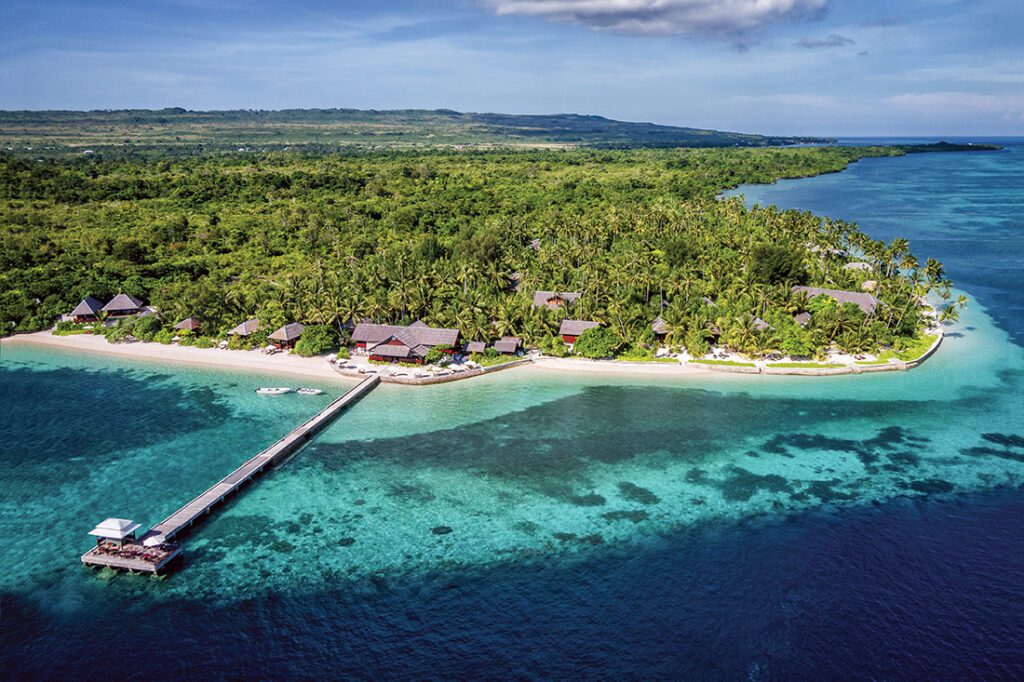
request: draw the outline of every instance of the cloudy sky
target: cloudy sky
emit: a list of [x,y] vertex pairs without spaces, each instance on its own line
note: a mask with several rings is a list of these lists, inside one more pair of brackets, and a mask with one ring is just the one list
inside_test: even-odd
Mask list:
[[177,105],[191,109],[345,107],[366,108],[433,108],[520,113],[593,113],[615,118],[773,134],[884,135],[1024,135],[1024,0],[368,0],[360,3],[343,0],[5,0],[0,3],[0,109],[158,108]]

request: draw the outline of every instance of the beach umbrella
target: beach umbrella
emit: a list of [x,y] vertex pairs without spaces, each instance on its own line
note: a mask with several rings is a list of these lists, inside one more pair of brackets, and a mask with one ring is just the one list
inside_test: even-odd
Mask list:
[[143,546],[148,547],[153,547],[164,543],[165,539],[162,535],[157,535],[146,538],[143,542]]

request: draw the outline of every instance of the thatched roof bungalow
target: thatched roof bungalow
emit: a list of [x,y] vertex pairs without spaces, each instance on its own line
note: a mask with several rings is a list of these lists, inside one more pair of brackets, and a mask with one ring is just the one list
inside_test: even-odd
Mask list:
[[507,355],[514,355],[519,351],[522,345],[522,341],[520,337],[505,336],[493,343],[493,348],[499,353]]
[[600,323],[595,321],[575,320],[567,320],[562,321],[560,326],[559,333],[565,343],[570,345],[575,343],[580,335],[588,329],[599,327]]
[[377,361],[406,362],[423,363],[432,346],[422,343],[410,326],[398,330],[381,341],[369,347],[368,351],[371,360]]
[[99,301],[91,296],[87,296],[66,316],[76,323],[85,323],[97,321],[104,305]]
[[352,334],[351,339],[359,348],[368,348],[384,341],[390,337],[403,331],[408,331],[417,344],[425,345],[429,347],[444,345],[455,347],[459,344],[460,331],[456,329],[430,327],[420,320],[408,326],[372,324],[363,322],[357,325]]
[[252,336],[259,328],[259,320],[256,318],[252,318],[238,325],[228,332],[228,335],[232,335],[244,337]]
[[576,301],[582,296],[581,292],[564,292],[542,291],[535,291],[533,299],[533,306],[540,308],[546,307],[552,311],[572,303]]
[[126,317],[140,314],[143,310],[143,301],[126,294],[122,293],[116,296],[102,308],[103,312],[107,313],[108,317]]
[[200,327],[199,321],[194,317],[189,317],[174,325],[174,328],[180,330],[184,331],[197,332]]
[[807,312],[796,314],[793,319],[796,323],[801,326],[805,326],[809,323],[811,319],[811,315]]
[[858,306],[866,315],[870,316],[874,314],[878,306],[879,302],[875,296],[865,293],[804,286],[795,286],[790,290],[794,293],[803,293],[809,300],[821,295],[830,296],[840,304],[851,303]]
[[486,343],[482,341],[473,341],[466,344],[466,353],[481,353],[485,352],[486,348]]
[[652,322],[651,327],[652,331],[656,339],[660,341],[664,340],[670,331],[668,325],[662,317],[659,316]]
[[268,335],[268,339],[279,349],[289,349],[294,348],[295,344],[302,334],[304,330],[304,324],[294,322],[285,325]]

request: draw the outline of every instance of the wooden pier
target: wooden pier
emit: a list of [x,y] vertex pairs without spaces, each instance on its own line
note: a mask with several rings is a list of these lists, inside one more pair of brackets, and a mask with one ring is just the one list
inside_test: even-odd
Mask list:
[[[272,445],[251,458],[218,482],[153,527],[138,539],[126,544],[121,552],[104,551],[101,544],[80,557],[85,565],[102,566],[139,572],[157,573],[181,553],[181,546],[173,543],[175,537],[196,523],[229,495],[266,468],[282,461],[297,451],[338,416],[347,407],[358,401],[381,382],[377,375],[365,379],[308,420]],[[152,548],[148,551],[147,540]],[[161,541],[153,545],[156,538]]]

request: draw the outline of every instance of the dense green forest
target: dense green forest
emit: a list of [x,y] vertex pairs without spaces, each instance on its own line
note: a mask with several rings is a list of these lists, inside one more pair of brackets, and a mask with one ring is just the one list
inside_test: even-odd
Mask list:
[[0,147],[13,152],[40,155],[74,154],[86,151],[108,155],[171,155],[296,150],[315,154],[346,148],[427,148],[442,145],[483,145],[549,147],[680,147],[771,146],[828,142],[823,138],[767,136],[613,120],[598,116],[571,114],[549,115],[526,115],[465,113],[448,110],[404,110],[382,111],[347,109],[196,111],[175,108],[162,110],[64,111],[0,111]]
[[[561,317],[599,320],[633,351],[651,342],[650,322],[660,314],[669,329],[669,342],[702,353],[712,341],[749,353],[815,354],[832,345],[857,352],[912,338],[924,323],[916,298],[930,290],[949,292],[940,263],[919,263],[902,239],[889,245],[869,239],[853,225],[798,212],[745,208],[740,200],[716,200],[721,190],[739,184],[839,171],[860,157],[903,154],[900,148],[834,148],[436,151],[306,155],[291,153],[145,160],[36,160],[0,154],[0,323],[6,332],[46,328],[88,294],[104,299],[124,291],[160,308],[168,324],[194,314],[208,330],[223,331],[254,315],[270,328],[293,319],[342,331],[350,320],[411,321],[458,327],[469,340],[521,334],[530,344],[553,349]],[[791,295],[795,283],[859,291],[868,279],[882,304],[870,318],[855,306]],[[583,297],[566,312],[535,308],[530,301],[535,290],[582,291]],[[792,316],[811,310],[812,323],[802,328]],[[844,269],[852,255],[872,270]]]

